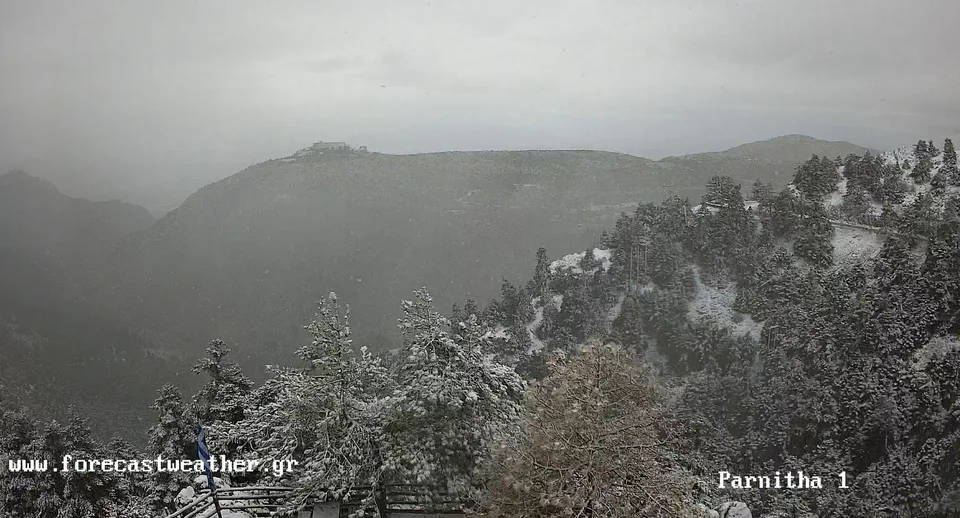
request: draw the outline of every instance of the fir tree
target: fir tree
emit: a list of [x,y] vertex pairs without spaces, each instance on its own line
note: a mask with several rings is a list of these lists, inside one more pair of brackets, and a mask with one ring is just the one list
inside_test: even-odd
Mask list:
[[601,262],[594,257],[593,250],[592,248],[588,248],[584,253],[583,257],[580,262],[579,266],[582,271],[586,273],[590,273],[601,266]]
[[774,195],[772,184],[762,182],[760,179],[757,179],[752,186],[751,195],[751,199],[757,201],[762,204],[770,201]]
[[530,293],[524,288],[519,288],[517,294],[517,304],[516,317],[514,325],[524,326],[534,320],[535,314],[535,310]]
[[[129,472],[117,477],[115,492],[117,503],[132,515],[143,516],[149,516],[150,510],[145,498],[149,491],[149,478],[146,473],[134,472]],[[115,436],[107,443],[106,448],[108,458],[117,459],[137,459],[143,457],[143,453],[137,450],[130,442],[119,436]]]
[[[297,468],[279,479],[270,474],[268,482],[294,485],[301,497],[321,490],[334,498],[342,498],[356,486],[379,487],[385,467],[380,449],[383,398],[391,387],[385,366],[364,348],[355,354],[349,322],[349,308],[341,309],[336,294],[332,293],[319,303],[316,318],[306,327],[312,340],[297,351],[297,355],[308,364],[303,370],[272,368],[274,377],[251,395],[249,400],[256,403],[240,422],[226,426],[218,438],[218,446],[239,444],[239,452],[245,456],[260,459],[297,461]],[[375,492],[364,500],[363,508],[375,509]]]
[[478,308],[477,302],[472,299],[467,299],[464,305],[462,314],[463,316],[463,320],[467,319],[471,315],[476,315],[479,317],[481,313]]
[[805,196],[810,199],[819,200],[825,195],[835,190],[839,177],[834,162],[825,158],[821,160],[817,155],[813,155],[811,159],[797,167],[793,182],[797,189]]
[[611,248],[612,244],[612,239],[608,231],[602,231],[598,247],[602,249],[607,249]]
[[726,207],[734,207],[738,205],[742,208],[743,200],[740,190],[740,185],[730,177],[718,175],[711,178],[706,187],[706,193],[703,198],[703,201]]
[[929,182],[931,177],[932,165],[932,151],[926,142],[920,140],[914,147],[914,151],[915,165],[910,175],[916,184],[923,184]]
[[34,452],[32,447],[38,439],[39,434],[35,422],[23,411],[14,411],[0,406],[0,511],[3,517],[30,516],[35,514],[34,504],[42,496],[32,473],[15,473],[8,470],[7,462],[11,460],[30,459]]
[[868,215],[870,207],[870,196],[864,189],[858,186],[849,186],[846,193],[843,196],[840,209],[843,216],[848,220],[860,223],[868,223]]
[[500,312],[503,318],[498,322],[505,326],[511,325],[516,318],[517,312],[517,295],[518,289],[504,277],[501,284],[501,297]]
[[[148,453],[168,460],[197,459],[196,433],[196,422],[188,417],[180,392],[175,386],[167,384],[160,389],[158,397],[152,407],[157,413],[159,422],[148,431]],[[169,514],[175,510],[175,497],[180,490],[190,484],[192,478],[189,474],[177,471],[155,471],[149,475],[149,490],[147,497],[148,504],[155,512]]]
[[536,260],[536,264],[533,277],[533,285],[534,291],[530,294],[535,298],[539,297],[542,299],[547,294],[549,281],[549,262],[545,248],[541,247],[537,250]]
[[193,398],[193,402],[199,420],[207,424],[217,421],[237,422],[242,419],[245,404],[244,399],[249,393],[253,383],[243,374],[238,364],[224,360],[231,350],[227,348],[222,340],[217,339],[212,341],[206,350],[207,356],[199,360],[192,370],[196,374],[207,374],[208,380]]
[[451,323],[450,329],[454,334],[459,326],[459,323],[465,320],[465,317],[461,308],[458,303],[454,303],[451,309],[451,315],[450,319]]
[[523,382],[512,369],[491,361],[483,353],[484,331],[473,321],[462,332],[463,341],[453,340],[445,330],[447,320],[434,311],[432,299],[425,290],[417,290],[414,301],[404,301],[400,327],[404,334],[403,361],[397,368],[396,389],[390,399],[390,408],[383,430],[383,452],[388,473],[396,482],[425,483],[433,487],[440,486],[458,494],[468,494],[478,470],[496,443],[515,426],[520,412],[519,402],[523,393]]
[[[49,466],[44,472],[6,474],[6,458],[0,474],[0,516],[28,516],[42,518],[95,518],[114,515],[121,504],[119,489],[122,478],[119,474],[98,469],[85,471],[74,463],[75,459],[85,462],[94,459],[103,459],[106,455],[106,449],[91,437],[91,432],[84,420],[73,416],[66,425],[51,421],[40,429],[26,422],[22,414],[0,415],[0,432],[15,432],[6,440],[5,449],[11,446],[11,439],[17,443],[19,459],[43,460]],[[22,444],[26,433],[33,437],[29,444]],[[67,462],[67,470],[61,467]],[[2,430],[10,426],[14,429]]]
[[954,145],[951,139],[947,138],[944,143],[943,154],[943,162],[940,170],[940,174],[944,175],[944,179],[947,184],[955,186],[960,185],[960,170],[958,170],[957,155]]

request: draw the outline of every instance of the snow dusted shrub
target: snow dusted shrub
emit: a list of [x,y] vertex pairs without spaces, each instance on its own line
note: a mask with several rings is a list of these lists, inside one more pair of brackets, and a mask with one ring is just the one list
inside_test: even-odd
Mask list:
[[497,452],[498,464],[491,477],[488,502],[491,515],[538,517],[561,516],[627,517],[644,516],[692,516],[692,504],[683,487],[692,487],[686,476],[676,467],[669,448],[674,434],[654,382],[648,371],[635,364],[619,347],[592,342],[570,358],[559,355],[551,360],[549,377],[531,387],[527,400],[528,413],[523,432]]

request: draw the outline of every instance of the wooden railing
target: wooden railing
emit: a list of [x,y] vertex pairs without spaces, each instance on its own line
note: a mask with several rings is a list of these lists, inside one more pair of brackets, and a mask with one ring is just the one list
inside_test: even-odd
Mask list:
[[[215,492],[204,491],[166,518],[215,518],[219,509],[223,511],[244,511],[258,517],[272,517],[283,508],[293,503],[294,489],[289,487],[252,486],[248,487],[218,488]],[[382,513],[388,516],[398,514],[463,516],[463,501],[455,496],[429,491],[429,487],[421,485],[392,484],[386,486],[377,494],[376,502]],[[298,496],[297,510],[306,509],[303,513],[310,517],[310,510],[319,504],[336,505],[342,512],[357,511],[364,499],[370,496],[371,488],[352,488],[349,499],[329,503],[321,494]]]
[[255,487],[220,488],[213,492],[205,491],[166,518],[210,518],[217,515],[218,509],[225,510],[236,510],[253,511],[256,516],[269,516],[282,507],[294,488],[283,487],[253,486]]

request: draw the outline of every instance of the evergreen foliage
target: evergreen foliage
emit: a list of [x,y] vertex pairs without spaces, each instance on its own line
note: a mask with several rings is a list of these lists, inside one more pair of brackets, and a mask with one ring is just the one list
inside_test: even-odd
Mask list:
[[462,340],[458,342],[443,330],[446,320],[433,309],[432,299],[425,290],[417,290],[414,301],[403,302],[404,317],[399,321],[405,340],[401,356],[402,360],[395,373],[395,389],[385,402],[388,406],[382,433],[385,470],[395,482],[423,483],[461,494],[468,493],[486,456],[499,438],[515,426],[520,416],[520,402],[524,391],[523,382],[512,369],[491,361],[484,353],[484,333],[472,319],[461,332]]
[[[196,432],[197,420],[190,418],[178,388],[169,384],[162,387],[152,408],[157,414],[159,422],[149,429],[147,452],[152,456],[157,456],[170,460],[197,459]],[[148,479],[149,491],[147,498],[147,505],[156,512],[168,514],[175,510],[175,497],[182,488],[189,484],[192,478],[189,474],[176,471],[153,471]]]
[[[612,253],[609,272],[587,251],[577,269],[551,271],[545,248],[539,248],[531,281],[515,285],[504,278],[500,295],[481,312],[473,300],[453,308],[450,320],[437,313],[426,289],[402,304],[403,347],[388,360],[354,346],[349,312],[331,293],[306,329],[312,339],[297,351],[302,367],[270,367],[270,378],[257,387],[230,361],[223,341],[214,340],[193,370],[208,379],[187,405],[176,386],[163,386],[153,406],[158,416],[145,453],[170,459],[194,459],[197,420],[209,425],[211,450],[262,460],[296,459],[298,468],[280,478],[263,471],[248,481],[297,487],[290,510],[316,492],[339,499],[371,486],[362,509],[377,514],[385,483],[421,484],[430,497],[452,492],[493,516],[687,516],[696,497],[744,499],[755,512],[877,517],[883,508],[899,516],[955,517],[960,503],[960,197],[954,191],[957,152],[949,138],[943,145],[943,166],[932,176],[937,150],[932,141],[916,143],[912,169],[869,154],[832,160],[814,156],[797,168],[793,185],[776,194],[764,183],[753,184],[758,211],[746,210],[738,182],[724,175],[711,178],[699,212],[677,197],[620,216],[601,244]],[[190,475],[169,472],[125,476],[102,473],[0,473],[0,516],[74,518],[172,512],[176,493],[190,482]],[[59,459],[139,455],[131,445],[117,439],[106,446],[95,442],[83,420],[39,425],[21,412],[0,408],[0,457]],[[852,490],[790,491],[723,492],[701,487],[719,471],[763,473],[801,469],[808,473],[846,473]],[[870,259],[833,264],[833,218],[879,226],[882,248]],[[690,304],[709,305],[721,290],[729,321],[699,319]],[[847,186],[837,213],[824,208],[842,178]],[[905,203],[901,166],[921,185]]]
[[218,421],[236,422],[243,418],[245,396],[250,392],[253,383],[242,372],[238,363],[223,361],[230,351],[220,339],[212,341],[206,350],[207,356],[199,360],[192,370],[196,374],[205,373],[209,379],[192,399],[197,417],[203,423]]

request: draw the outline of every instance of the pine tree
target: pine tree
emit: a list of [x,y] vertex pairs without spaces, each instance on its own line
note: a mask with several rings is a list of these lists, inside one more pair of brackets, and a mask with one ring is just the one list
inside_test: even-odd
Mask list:
[[706,187],[706,193],[703,198],[704,202],[714,203],[724,207],[735,207],[739,205],[742,209],[743,203],[740,185],[729,176],[718,175],[711,178]]
[[476,315],[479,317],[481,313],[478,308],[477,302],[472,299],[468,299],[465,304],[463,308],[463,319],[469,318],[470,315]]
[[947,174],[941,171],[933,175],[932,179],[930,180],[930,184],[932,192],[939,193],[943,193],[946,188],[949,184],[947,177]]
[[32,447],[38,439],[39,434],[36,424],[24,411],[14,411],[0,406],[0,511],[3,517],[30,516],[35,515],[35,503],[41,496],[34,473],[16,473],[8,471],[7,460],[31,459],[34,452]]
[[796,187],[805,197],[815,200],[820,200],[826,194],[835,190],[839,178],[836,167],[833,162],[825,157],[821,160],[817,155],[813,155],[811,159],[797,167],[793,182]]
[[237,422],[242,418],[245,405],[244,399],[250,392],[253,383],[242,372],[238,364],[223,360],[231,351],[222,340],[217,339],[212,341],[206,350],[207,356],[199,360],[192,370],[195,374],[205,373],[209,379],[192,399],[198,418],[203,422],[208,424],[217,421]]
[[642,321],[640,313],[640,309],[632,296],[626,296],[623,300],[620,313],[614,321],[612,325],[614,336],[619,343],[629,350],[633,350],[641,355],[645,349],[645,344]]
[[940,170],[940,174],[944,175],[944,179],[947,184],[955,186],[960,185],[960,170],[958,170],[957,154],[953,143],[951,139],[947,138],[944,143],[943,154],[943,162]]
[[935,227],[935,223],[938,218],[934,208],[934,198],[929,193],[919,193],[911,204],[904,209],[899,225],[899,231],[904,234],[911,237],[916,236],[922,237],[931,236]]
[[594,317],[588,292],[583,284],[577,284],[572,289],[568,290],[564,293],[564,299],[557,317],[557,322],[558,326],[563,328],[578,341],[584,340],[590,330],[590,326]]
[[517,290],[517,303],[515,325],[523,326],[533,321],[535,315],[535,311],[530,293],[528,292],[526,288],[521,288]]
[[[117,477],[116,499],[130,515],[143,516],[148,516],[150,511],[145,498],[149,491],[147,474],[139,472],[129,472]],[[107,457],[114,459],[138,459],[143,457],[143,453],[137,450],[130,442],[119,436],[115,436],[106,444]]]
[[602,231],[599,243],[599,248],[604,249],[610,249],[612,246],[612,239],[608,231]]
[[579,265],[580,269],[585,273],[588,274],[601,266],[601,262],[594,257],[593,250],[592,248],[588,248],[584,253]]
[[[383,397],[391,388],[386,369],[378,358],[362,347],[357,355],[353,349],[348,307],[341,310],[336,294],[332,293],[319,303],[316,318],[306,327],[312,339],[296,353],[308,366],[303,369],[270,368],[274,376],[248,398],[251,404],[243,420],[223,427],[214,445],[222,449],[231,444],[239,444],[238,452],[248,458],[297,461],[296,469],[278,478],[274,474],[265,475],[267,483],[293,485],[301,497],[321,490],[334,498],[341,498],[356,486],[379,487],[385,467],[380,451]],[[374,508],[375,492],[364,500],[363,508]]]
[[[66,425],[51,421],[35,432],[33,440],[21,449],[22,459],[45,460],[48,464],[48,470],[38,473],[12,474],[8,484],[4,484],[4,476],[0,474],[0,488],[11,490],[0,502],[0,511],[10,511],[5,516],[28,516],[42,518],[96,518],[112,515],[120,503],[117,492],[120,481],[119,474],[100,470],[83,469],[73,461],[85,462],[92,459],[103,459],[106,454],[105,448],[91,437],[91,432],[85,421],[78,417],[72,417]],[[62,469],[65,461],[68,469]]]
[[511,338],[510,342],[511,348],[509,352],[509,356],[503,355],[497,357],[497,361],[505,365],[515,366],[519,364],[522,358],[530,353],[533,343],[528,330],[525,326],[517,324],[510,328],[510,334]]
[[923,184],[930,181],[932,167],[932,152],[927,143],[921,140],[914,146],[914,151],[915,165],[910,175],[916,184]]
[[538,338],[544,341],[549,341],[555,338],[555,334],[559,326],[558,321],[559,310],[552,300],[544,300],[542,322],[535,332]]
[[450,328],[451,332],[456,333],[457,328],[459,327],[459,323],[465,320],[465,317],[461,308],[458,303],[454,303],[451,309],[451,316],[450,318],[451,324]]
[[868,193],[862,188],[858,186],[849,186],[846,193],[843,196],[840,209],[843,216],[848,220],[860,223],[868,223],[868,211],[870,208],[870,198]]
[[667,287],[674,283],[678,278],[681,272],[679,267],[683,259],[683,250],[681,245],[669,237],[662,234],[657,234],[651,246],[652,252],[649,259],[649,274],[654,283],[661,287]]
[[389,402],[389,411],[383,430],[383,453],[388,475],[397,482],[424,483],[433,487],[439,486],[458,494],[468,493],[478,472],[491,450],[505,434],[512,433],[520,414],[520,401],[524,389],[522,380],[512,369],[492,361],[484,355],[484,333],[474,320],[461,332],[462,340],[453,340],[446,331],[446,319],[434,311],[432,297],[424,290],[417,290],[413,301],[404,301],[400,327],[404,336],[402,362],[397,368],[396,388]]
[[535,298],[540,297],[541,299],[548,293],[549,275],[549,261],[547,257],[546,248],[540,247],[537,252],[536,259],[536,264],[533,277],[533,282],[534,290],[531,295]]
[[762,182],[760,179],[757,179],[752,186],[751,197],[752,200],[760,202],[762,204],[770,201],[773,196],[773,188],[771,184]]
[[[197,458],[196,434],[196,422],[188,417],[180,392],[175,386],[169,384],[162,387],[157,398],[152,407],[157,413],[159,422],[148,431],[148,453],[170,460],[191,459]],[[180,490],[190,484],[192,478],[187,472],[155,471],[149,476],[147,502],[151,509],[158,513],[170,514],[175,510],[175,497]]]

